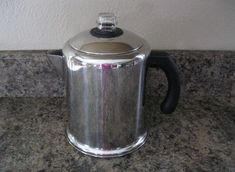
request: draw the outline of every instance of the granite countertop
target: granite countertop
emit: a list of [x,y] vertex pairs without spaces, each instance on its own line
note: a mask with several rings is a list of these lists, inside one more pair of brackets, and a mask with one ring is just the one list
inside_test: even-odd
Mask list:
[[105,159],[93,158],[82,154],[75,150],[67,141],[65,137],[65,129],[68,119],[68,114],[66,110],[65,92],[63,79],[59,75],[48,59],[45,50],[40,51],[6,51],[0,52],[0,132],[0,172],[19,171],[25,172],[32,171],[64,171],[85,172],[96,171],[101,172],[144,171],[148,172],[185,171],[196,172],[200,171],[223,172],[235,172],[235,51],[168,51],[169,56],[175,59],[181,75],[181,100],[175,112],[170,115],[163,114],[159,112],[160,97],[164,97],[167,87],[165,75],[160,70],[150,69],[147,76],[145,113],[149,134],[146,144],[136,152],[121,158]]
[[194,98],[181,101],[175,113],[168,115],[159,113],[159,103],[155,97],[148,96],[145,111],[146,119],[149,129],[149,135],[146,143],[141,149],[136,152],[121,158],[106,159],[92,158],[80,153],[70,146],[66,139],[64,130],[68,119],[68,115],[66,111],[66,104],[64,98],[14,98],[8,97],[4,98],[0,98],[0,167],[0,171],[67,171],[100,171],[116,172],[123,171],[145,171],[149,172],[162,171],[214,171],[224,171],[235,172],[235,108],[227,98]]

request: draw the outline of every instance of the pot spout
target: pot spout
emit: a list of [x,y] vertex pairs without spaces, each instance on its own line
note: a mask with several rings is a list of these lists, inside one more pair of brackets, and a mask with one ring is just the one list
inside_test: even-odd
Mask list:
[[64,78],[64,62],[63,53],[61,49],[59,50],[50,50],[47,52],[47,56],[49,60],[49,61],[56,69],[59,74]]

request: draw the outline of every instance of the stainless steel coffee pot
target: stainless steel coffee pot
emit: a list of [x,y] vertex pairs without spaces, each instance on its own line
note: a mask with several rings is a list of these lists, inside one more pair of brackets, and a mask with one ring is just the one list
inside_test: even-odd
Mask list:
[[78,34],[66,43],[62,51],[49,51],[48,56],[50,60],[57,68],[60,71],[66,82],[68,110],[70,116],[66,132],[68,140],[75,148],[85,154],[97,157],[116,157],[125,155],[134,151],[144,144],[147,136],[146,126],[144,122],[143,108],[144,100],[144,89],[147,67],[160,67],[166,74],[168,81],[168,90],[167,95],[161,106],[162,112],[167,113],[173,112],[177,104],[180,90],[179,74],[176,65],[169,57],[157,56],[153,53],[150,54],[151,50],[150,47],[144,39],[129,31],[117,27],[117,18],[111,13],[100,13],[97,22],[98,26]]

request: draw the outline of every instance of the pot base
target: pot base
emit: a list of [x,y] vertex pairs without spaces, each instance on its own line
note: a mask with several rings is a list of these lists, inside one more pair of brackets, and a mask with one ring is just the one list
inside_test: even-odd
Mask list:
[[98,148],[94,148],[87,145],[81,143],[76,140],[74,136],[70,133],[68,128],[67,127],[66,132],[67,138],[70,144],[76,149],[84,154],[95,157],[103,158],[120,157],[133,152],[137,150],[139,148],[145,143],[147,135],[147,132],[138,138],[138,140],[127,146],[123,148],[119,148],[111,150],[105,150]]

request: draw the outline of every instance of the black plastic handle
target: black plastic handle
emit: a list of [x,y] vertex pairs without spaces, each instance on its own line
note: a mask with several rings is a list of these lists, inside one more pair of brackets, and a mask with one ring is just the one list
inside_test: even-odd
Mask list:
[[175,109],[178,103],[180,95],[180,77],[178,68],[176,64],[173,60],[167,53],[163,52],[152,51],[149,56],[147,62],[147,67],[150,67],[159,68],[163,70],[167,78],[168,84],[168,89],[167,94],[164,100],[161,105],[161,110],[162,112],[167,114],[172,113]]

